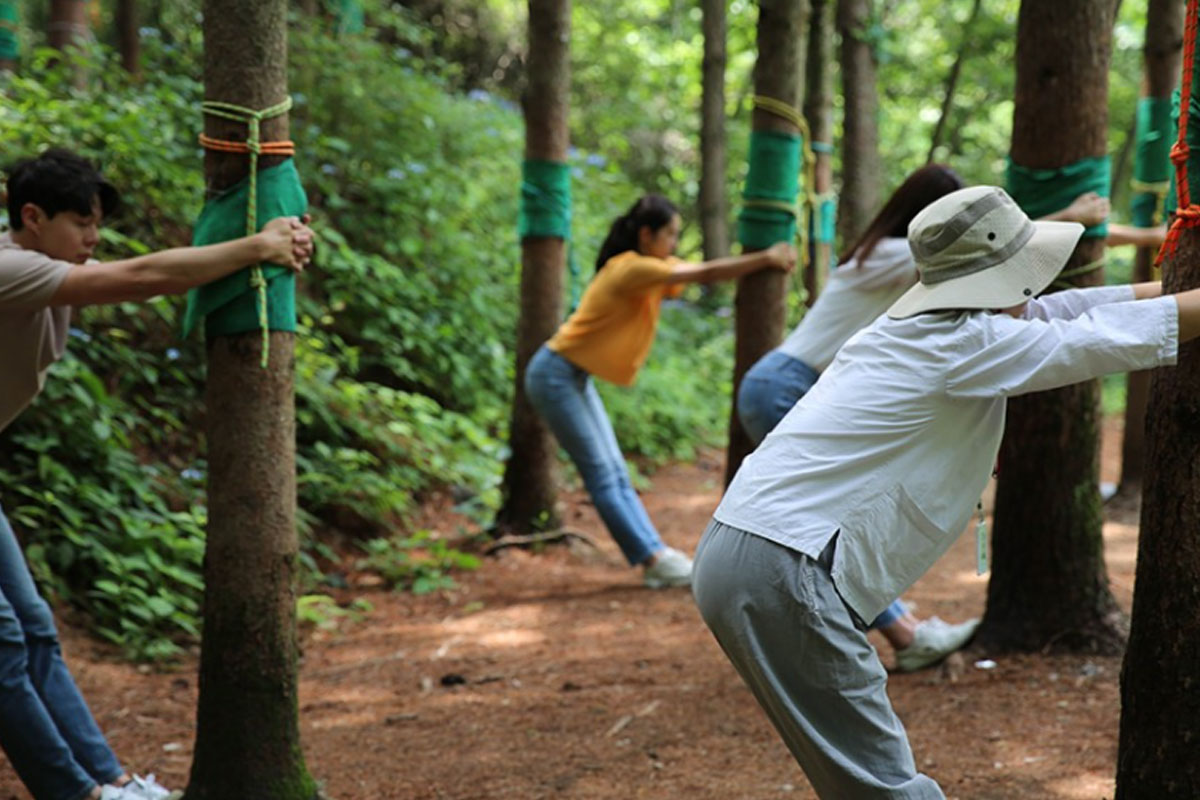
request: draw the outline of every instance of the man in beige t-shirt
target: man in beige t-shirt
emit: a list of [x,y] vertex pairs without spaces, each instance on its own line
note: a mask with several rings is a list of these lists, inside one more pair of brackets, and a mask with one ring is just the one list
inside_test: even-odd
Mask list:
[[[93,259],[100,222],[118,206],[118,193],[89,162],[65,150],[52,149],[9,170],[6,199],[11,232],[0,235],[0,431],[9,425],[42,389],[48,368],[64,354],[72,306],[144,300],[158,295],[180,293],[260,262],[273,262],[301,271],[312,254],[312,232],[301,218],[275,218],[254,235],[203,247],[176,248],[118,261],[100,262]],[[78,691],[61,656],[56,628],[49,605],[39,596],[9,523],[0,509],[0,746],[36,800],[163,800],[174,796],[150,777],[130,776],[120,765]]]

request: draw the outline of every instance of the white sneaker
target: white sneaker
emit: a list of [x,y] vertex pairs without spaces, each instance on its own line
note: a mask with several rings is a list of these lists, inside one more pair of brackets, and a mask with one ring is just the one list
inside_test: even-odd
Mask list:
[[154,774],[143,777],[134,775],[129,782],[119,787],[110,785],[102,786],[100,800],[176,800],[184,795],[182,791],[170,791],[156,781]]
[[961,649],[974,634],[980,623],[979,619],[975,618],[959,624],[948,624],[935,616],[918,622],[915,628],[913,642],[907,647],[896,651],[896,669],[901,672],[912,672],[933,664],[941,660],[951,653]]
[[654,564],[645,568],[643,581],[645,586],[654,589],[681,586],[689,586],[691,582],[692,560],[682,552],[671,547],[667,547],[656,554],[656,560]]

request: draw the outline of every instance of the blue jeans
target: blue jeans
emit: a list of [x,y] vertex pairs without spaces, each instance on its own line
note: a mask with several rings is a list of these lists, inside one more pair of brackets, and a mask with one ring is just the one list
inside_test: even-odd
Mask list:
[[80,800],[98,784],[109,783],[122,775],[124,771],[106,741],[62,659],[56,628],[49,605],[39,596],[18,543],[7,520],[0,509],[0,746],[35,800]]
[[[744,375],[737,395],[737,413],[742,426],[755,445],[760,443],[817,381],[819,373],[809,365],[776,349],[759,359]],[[870,624],[871,628],[887,627],[909,611],[901,600],[896,600]]]
[[527,397],[572,459],[599,514],[630,564],[638,564],[665,548],[630,481],[626,464],[600,397],[589,374],[543,345],[528,363],[524,384]]

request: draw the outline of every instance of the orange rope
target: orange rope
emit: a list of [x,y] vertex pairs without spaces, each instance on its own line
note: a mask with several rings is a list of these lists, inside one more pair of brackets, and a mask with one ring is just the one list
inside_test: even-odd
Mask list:
[[256,148],[252,148],[250,144],[245,142],[216,139],[200,133],[199,141],[203,148],[221,152],[247,154],[253,152],[266,155],[278,155],[291,156],[295,154],[295,143],[290,140],[262,142],[258,143]]
[[1186,139],[1190,110],[1193,70],[1197,29],[1200,22],[1200,0],[1188,0],[1185,25],[1183,69],[1181,87],[1179,130],[1178,138],[1170,153],[1171,162],[1175,165],[1178,207],[1165,240],[1155,260],[1155,267],[1160,265],[1165,256],[1173,254],[1177,246],[1180,233],[1183,229],[1200,227],[1200,206],[1191,202],[1187,170],[1189,147]]

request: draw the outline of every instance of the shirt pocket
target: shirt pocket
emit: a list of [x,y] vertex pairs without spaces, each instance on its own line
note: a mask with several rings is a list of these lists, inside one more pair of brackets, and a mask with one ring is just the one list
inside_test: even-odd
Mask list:
[[833,573],[838,586],[857,613],[870,622],[924,573],[944,549],[949,539],[912,498],[901,484],[897,484],[889,491],[843,518]]

